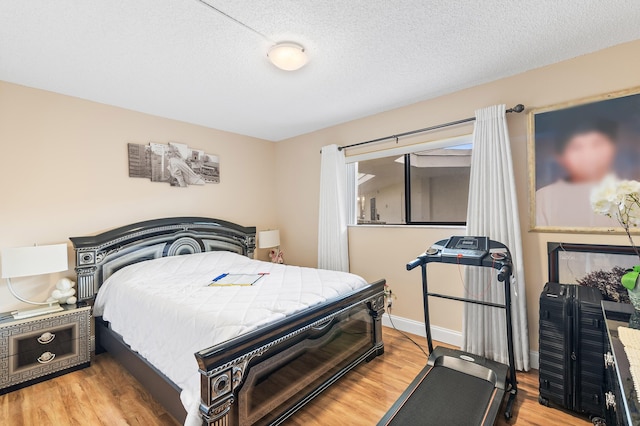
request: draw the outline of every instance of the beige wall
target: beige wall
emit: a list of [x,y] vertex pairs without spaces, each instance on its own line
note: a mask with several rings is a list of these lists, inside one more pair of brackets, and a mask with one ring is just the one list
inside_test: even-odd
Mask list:
[[[504,102],[509,107],[519,103],[533,108],[599,94],[640,86],[640,41],[636,41],[431,100],[343,124],[281,142],[276,145],[277,219],[283,235],[282,243],[288,262],[313,266],[317,263],[317,218],[320,160],[319,149],[324,145],[335,143],[341,145],[357,142],[471,116],[475,109]],[[382,277],[387,278],[398,297],[393,314],[417,320],[423,319],[418,274],[404,271],[403,265],[430,244],[443,237],[463,231],[459,229],[399,228],[376,228],[350,228],[350,248],[352,271],[371,280]],[[538,350],[538,298],[547,276],[546,243],[552,241],[616,244],[626,244],[625,238],[615,235],[560,234],[528,232],[529,214],[527,151],[527,114],[509,114],[508,118],[519,199],[519,208],[523,236],[530,339],[532,349]],[[433,324],[460,331],[462,309],[442,301],[433,311]],[[472,126],[461,126],[400,143],[413,143],[468,133]],[[442,271],[442,286],[459,284],[456,270]],[[370,149],[382,149],[386,145],[380,144]],[[362,152],[353,150],[349,154]]]
[[[276,225],[275,190],[268,180],[274,173],[274,143],[162,118],[8,83],[0,82],[0,140],[2,164],[0,168],[0,247],[67,242],[70,236],[88,235],[137,221],[170,216],[203,216],[229,220],[244,225],[265,229]],[[151,141],[165,143],[175,140],[220,156],[221,165],[221,183],[181,188],[128,177],[127,142],[146,144]],[[49,277],[49,286],[42,286],[44,277],[19,281],[24,296],[45,299],[58,276]],[[0,285],[0,312],[19,307],[2,281]],[[61,275],[73,277],[70,271]]]
[[[427,245],[455,234],[464,234],[464,228],[389,226],[363,227],[349,228],[350,248],[349,246],[351,271],[363,276],[369,282],[385,277],[396,298],[393,302],[393,314],[418,321],[424,321],[422,305],[422,290],[419,268],[407,273],[405,264],[426,250]],[[461,280],[456,269],[444,264],[432,264],[428,270],[429,289],[435,292],[459,296],[463,295]],[[457,302],[432,298],[429,302],[432,324],[454,330],[462,330],[462,310]]]

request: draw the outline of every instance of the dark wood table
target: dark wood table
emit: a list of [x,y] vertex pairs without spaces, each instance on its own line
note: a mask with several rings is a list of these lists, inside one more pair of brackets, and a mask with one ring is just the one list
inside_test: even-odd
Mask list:
[[[605,355],[605,359],[607,383],[607,389],[611,389],[604,395],[607,399],[607,412],[613,414],[613,418],[607,418],[607,424],[628,425],[640,425],[640,404],[638,400],[638,393],[634,385],[630,370],[629,362],[623,345],[618,336],[618,327],[630,327],[630,322],[640,324],[640,318],[636,318],[639,314],[635,312],[632,305],[603,301],[602,307],[606,325],[608,351]],[[613,359],[609,356],[609,362],[607,363],[607,353],[612,355]]]

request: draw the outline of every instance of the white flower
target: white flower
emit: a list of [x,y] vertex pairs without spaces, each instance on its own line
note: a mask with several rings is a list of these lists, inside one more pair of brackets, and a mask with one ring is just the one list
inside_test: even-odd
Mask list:
[[618,213],[620,205],[624,198],[623,194],[621,195],[618,189],[618,181],[613,175],[609,175],[597,186],[592,191],[590,199],[593,211],[596,213],[613,217]]
[[640,226],[640,206],[639,208],[637,205],[633,206],[629,212],[627,220],[628,224],[633,227],[637,227]]
[[618,182],[618,191],[627,194],[637,193],[640,192],[640,182],[632,180],[623,180]]
[[614,175],[609,175],[597,186],[592,190],[591,197],[591,202],[592,208],[595,213],[605,215],[617,219],[626,230],[631,226],[635,227],[640,226],[640,182],[632,180],[617,180]]
[[640,226],[640,182],[627,180],[623,181],[618,181],[615,177],[610,175],[605,178],[601,183],[592,190],[590,199],[593,211],[598,214],[605,215],[616,219],[623,228],[636,254],[640,257],[640,252],[636,246],[631,235],[630,228]]

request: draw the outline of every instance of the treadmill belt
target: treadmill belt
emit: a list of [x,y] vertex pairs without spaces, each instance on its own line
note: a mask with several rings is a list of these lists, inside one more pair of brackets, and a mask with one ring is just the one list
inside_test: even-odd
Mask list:
[[488,381],[445,367],[439,366],[431,369],[424,380],[420,383],[411,396],[403,405],[400,410],[391,420],[388,424],[396,426],[419,425],[440,425],[457,426],[480,425],[493,395],[494,385]]

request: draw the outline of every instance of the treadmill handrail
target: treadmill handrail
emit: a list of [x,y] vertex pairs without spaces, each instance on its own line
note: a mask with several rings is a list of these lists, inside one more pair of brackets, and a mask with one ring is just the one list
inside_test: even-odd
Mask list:
[[426,253],[424,254],[419,256],[414,260],[408,263],[407,262],[406,269],[409,271],[413,269],[426,263]]
[[[501,275],[505,272],[511,274],[513,266],[510,252],[507,246],[495,240],[489,240],[489,250],[486,256],[482,260],[482,264],[477,264],[477,259],[468,260],[461,256],[457,258],[453,258],[448,256],[442,256],[442,251],[449,240],[441,240],[431,246],[431,248],[406,265],[406,269],[409,271],[419,266],[431,263],[445,263],[469,266],[489,267],[495,269],[501,270]],[[492,250],[497,250],[502,254],[503,258],[492,258]],[[509,271],[502,271],[506,266]],[[498,281],[505,281],[503,277]],[[434,250],[433,254],[429,250]]]
[[423,253],[412,261],[406,264],[407,271],[410,271],[421,265],[425,265],[429,263],[441,263],[458,264],[463,266],[467,266],[488,267],[500,270],[506,267],[510,273],[511,272],[512,266],[512,262],[509,256],[503,260],[492,260],[490,265],[467,265],[461,262],[460,263],[456,262],[449,261],[449,258],[443,261],[441,257],[437,255],[430,255]]

